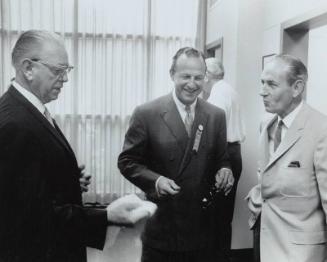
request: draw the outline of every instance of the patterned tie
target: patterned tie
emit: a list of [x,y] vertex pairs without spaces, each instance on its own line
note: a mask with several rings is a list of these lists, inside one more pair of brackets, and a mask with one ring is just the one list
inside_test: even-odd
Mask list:
[[51,116],[50,113],[46,107],[45,106],[44,114],[46,118],[50,123],[54,128],[54,124]]
[[191,137],[192,128],[193,122],[193,117],[192,117],[190,105],[186,105],[185,108],[186,114],[187,112],[184,123],[185,125],[185,127],[189,137]]
[[277,128],[275,132],[274,143],[274,150],[275,152],[281,142],[281,138],[282,130],[283,125],[284,125],[282,120],[281,119],[278,123],[278,124]]

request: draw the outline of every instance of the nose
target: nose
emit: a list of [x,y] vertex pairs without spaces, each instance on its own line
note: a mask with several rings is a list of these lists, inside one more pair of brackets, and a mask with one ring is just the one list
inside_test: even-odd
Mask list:
[[60,80],[63,82],[68,82],[68,74],[66,70],[63,74],[62,76],[61,74]]
[[259,93],[259,95],[263,97],[268,95],[268,92],[265,84],[263,84]]

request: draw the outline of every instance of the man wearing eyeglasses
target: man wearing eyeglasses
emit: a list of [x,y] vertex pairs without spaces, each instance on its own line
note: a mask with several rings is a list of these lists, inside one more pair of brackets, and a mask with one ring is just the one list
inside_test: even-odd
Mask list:
[[86,261],[86,246],[102,249],[105,241],[107,227],[110,223],[123,224],[132,224],[147,215],[143,212],[132,212],[141,206],[141,202],[130,198],[122,198],[115,201],[104,210],[96,209],[89,209],[82,206],[81,191],[85,190],[88,182],[85,178],[81,177],[84,172],[82,167],[78,167],[74,152],[47,110],[45,104],[57,98],[64,84],[68,79],[68,73],[73,67],[69,65],[67,53],[62,40],[58,35],[44,31],[31,30],[22,34],[17,41],[12,53],[12,63],[16,72],[15,78],[8,90],[0,99],[0,206],[1,210],[0,221],[0,262],[45,262]]

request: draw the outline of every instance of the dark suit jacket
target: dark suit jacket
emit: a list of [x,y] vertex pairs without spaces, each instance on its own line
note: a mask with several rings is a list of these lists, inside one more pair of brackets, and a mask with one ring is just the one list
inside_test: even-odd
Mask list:
[[43,261],[86,261],[86,245],[102,248],[106,234],[107,219],[105,210],[91,210],[82,207],[78,165],[74,153],[58,127],[54,128],[38,110],[12,86],[0,99],[0,207],[1,211],[0,220],[0,261]]
[[[143,236],[144,244],[163,250],[178,251],[196,250],[206,246],[210,230],[210,217],[201,209],[201,201],[206,182],[213,181],[218,168],[229,165],[227,155],[226,131],[225,116],[223,111],[199,98],[195,110],[195,117],[193,125],[192,137],[189,139],[177,108],[171,94],[137,107],[131,119],[130,126],[126,134],[123,150],[118,159],[118,165],[122,174],[129,180],[144,191],[150,198],[158,204],[158,208],[155,214],[147,222]],[[181,191],[177,195],[159,199],[155,199],[155,181],[161,175],[173,179],[181,187]],[[196,130],[200,124],[204,127],[198,152],[194,153],[192,149]]]

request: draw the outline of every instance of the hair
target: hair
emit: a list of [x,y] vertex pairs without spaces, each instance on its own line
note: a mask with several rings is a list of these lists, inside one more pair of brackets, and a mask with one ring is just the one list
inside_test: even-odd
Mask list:
[[275,57],[276,60],[280,60],[286,64],[288,69],[287,77],[287,81],[289,85],[290,85],[294,84],[297,80],[301,80],[305,85],[307,82],[308,78],[308,74],[306,66],[305,66],[301,60],[297,58],[290,55],[284,54],[280,54]]
[[43,30],[28,30],[20,35],[12,51],[12,63],[15,68],[17,68],[22,59],[27,58],[33,58],[33,56],[39,56],[42,49],[45,43],[49,42],[54,43],[54,42],[64,47],[63,41],[59,35],[55,33]]
[[214,57],[209,57],[211,58],[207,58],[205,61],[207,67],[207,71],[213,75],[216,79],[222,79],[224,76],[224,67],[220,60]]
[[[191,57],[202,58],[205,65],[205,59],[204,54],[200,51],[194,48],[190,47],[182,47],[184,48],[180,48],[173,57],[172,66],[171,64],[170,73],[172,75],[174,75],[176,71],[176,64],[179,57],[184,54],[188,57]],[[205,66],[206,68],[206,65]]]

